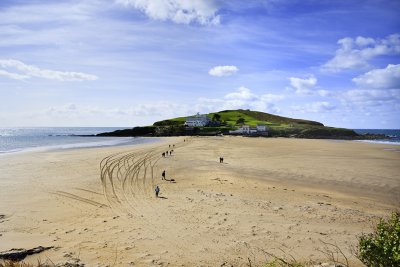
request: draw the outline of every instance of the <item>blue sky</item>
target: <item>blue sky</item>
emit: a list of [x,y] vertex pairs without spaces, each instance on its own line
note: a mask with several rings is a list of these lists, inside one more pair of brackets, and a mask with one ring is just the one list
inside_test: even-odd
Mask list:
[[0,127],[27,126],[127,126],[146,125],[165,118],[237,108],[257,110],[285,116],[316,120],[330,126],[353,128],[400,128],[400,9],[400,0],[252,0],[246,1],[190,0],[55,0],[2,0],[0,6]]

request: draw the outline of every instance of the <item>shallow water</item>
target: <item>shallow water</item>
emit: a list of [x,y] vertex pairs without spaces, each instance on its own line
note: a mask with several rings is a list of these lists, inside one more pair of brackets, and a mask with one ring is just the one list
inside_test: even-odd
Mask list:
[[92,135],[104,132],[114,131],[120,129],[124,129],[124,127],[117,128],[113,127],[35,127],[31,128],[0,128],[0,153],[8,153],[31,150],[64,149],[88,147],[115,146],[125,144],[141,144],[156,141],[156,139],[127,137],[110,137],[80,136],[83,135]]

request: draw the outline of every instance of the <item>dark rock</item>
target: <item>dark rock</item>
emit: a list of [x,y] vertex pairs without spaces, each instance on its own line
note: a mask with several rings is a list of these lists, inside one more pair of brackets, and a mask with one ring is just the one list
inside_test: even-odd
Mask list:
[[54,246],[48,247],[44,247],[40,246],[35,248],[29,249],[13,249],[6,251],[0,252],[0,259],[10,260],[15,261],[19,261],[23,260],[27,256],[35,254],[40,253],[46,250],[54,248],[52,247]]

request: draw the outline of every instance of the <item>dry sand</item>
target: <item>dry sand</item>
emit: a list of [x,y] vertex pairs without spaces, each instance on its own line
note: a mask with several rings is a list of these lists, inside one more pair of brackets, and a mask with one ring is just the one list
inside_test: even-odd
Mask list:
[[[16,248],[31,248],[39,246],[53,246],[55,248],[29,257],[25,261],[50,260],[56,263],[79,261],[89,266],[222,266],[246,266],[251,262],[252,266],[261,266],[271,253],[281,256],[290,255],[299,260],[328,261],[324,254],[324,242],[337,244],[356,266],[361,265],[351,254],[351,247],[355,245],[359,234],[371,231],[371,223],[400,206],[400,146],[345,141],[228,137],[197,137],[183,142],[183,138],[164,138],[162,142],[138,146],[82,149],[9,155],[0,157],[0,216],[0,243],[0,251]],[[173,156],[161,158],[161,152],[168,150],[168,144],[175,144]],[[160,199],[153,196],[156,183],[161,188]],[[162,170],[166,170],[167,179],[174,179],[176,183],[161,180]],[[224,156],[224,164],[219,163],[219,156]]]

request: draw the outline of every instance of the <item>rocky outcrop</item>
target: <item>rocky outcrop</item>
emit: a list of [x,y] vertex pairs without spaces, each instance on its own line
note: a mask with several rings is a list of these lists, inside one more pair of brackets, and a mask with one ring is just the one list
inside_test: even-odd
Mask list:
[[54,246],[48,247],[44,247],[40,246],[35,248],[29,249],[13,249],[6,251],[0,252],[0,259],[15,261],[20,261],[26,258],[27,256],[35,254],[40,253],[46,250],[54,248],[52,247]]

